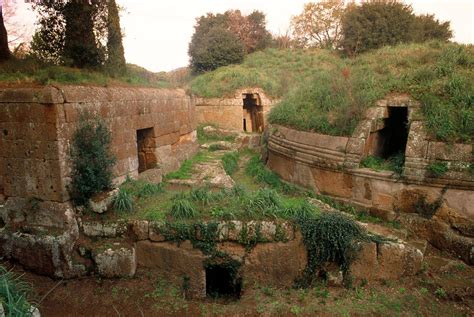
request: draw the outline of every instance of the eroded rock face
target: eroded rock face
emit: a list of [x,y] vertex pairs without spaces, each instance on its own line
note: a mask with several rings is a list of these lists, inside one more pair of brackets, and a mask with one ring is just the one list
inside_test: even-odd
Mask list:
[[93,258],[96,264],[96,267],[99,275],[108,278],[129,277],[133,277],[135,274],[137,265],[136,261],[135,248],[117,246],[119,247],[109,248],[98,253],[93,255]]
[[292,287],[296,279],[302,275],[307,263],[307,252],[302,240],[301,234],[297,234],[294,240],[287,243],[277,242],[279,243],[267,243],[257,244],[246,257],[243,269],[243,275],[248,286],[256,282],[262,284],[268,284],[280,287]]
[[89,200],[89,206],[92,211],[96,213],[101,214],[105,212],[112,204],[115,197],[118,193],[120,189],[113,189],[113,190],[96,195]]
[[206,258],[199,250],[193,249],[189,241],[180,244],[164,242],[162,243],[155,243],[148,241],[141,241],[136,243],[137,255],[137,263],[142,267],[149,269],[154,269],[174,277],[181,278],[189,278],[189,288],[188,292],[189,296],[196,298],[202,298],[206,296],[206,279],[204,266],[204,262]]

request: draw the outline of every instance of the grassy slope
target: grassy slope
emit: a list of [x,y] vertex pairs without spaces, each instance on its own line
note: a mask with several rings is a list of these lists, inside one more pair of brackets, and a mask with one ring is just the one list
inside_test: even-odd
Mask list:
[[335,135],[350,135],[362,116],[366,108],[373,105],[379,99],[392,92],[408,93],[421,102],[428,129],[438,140],[468,142],[474,138],[474,47],[431,42],[423,44],[412,44],[388,47],[361,55],[355,59],[342,58],[333,52],[321,50],[279,50],[271,49],[248,56],[243,64],[224,67],[196,78],[191,83],[192,92],[203,97],[216,97],[231,94],[235,89],[248,86],[262,87],[270,96],[283,97],[282,101],[271,113],[269,121],[307,131],[314,131]]
[[136,65],[130,64],[127,65],[127,73],[121,77],[113,78],[102,72],[98,71],[43,64],[30,59],[24,59],[22,60],[13,60],[6,62],[0,64],[0,85],[30,84],[35,85],[58,84],[74,84],[78,85],[83,84],[88,85],[111,86],[135,86],[161,88],[167,88],[172,86],[166,73],[154,73]]

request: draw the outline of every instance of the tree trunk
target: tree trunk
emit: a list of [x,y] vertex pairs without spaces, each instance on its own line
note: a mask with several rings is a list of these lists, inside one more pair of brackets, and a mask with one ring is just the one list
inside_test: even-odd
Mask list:
[[0,62],[4,61],[10,58],[11,57],[11,53],[9,49],[8,42],[8,37],[6,29],[4,24],[2,7],[0,4]]

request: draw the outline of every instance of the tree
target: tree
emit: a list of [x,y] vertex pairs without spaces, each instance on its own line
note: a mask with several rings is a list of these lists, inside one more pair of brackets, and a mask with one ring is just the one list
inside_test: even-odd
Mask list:
[[[224,66],[230,63],[242,62],[243,54],[250,53],[262,49],[271,45],[271,34],[265,29],[265,15],[259,11],[255,11],[251,14],[247,16],[242,15],[240,11],[236,10],[230,10],[222,14],[214,14],[210,13],[197,19],[193,36],[190,43],[188,52],[190,57],[190,62],[193,72],[197,73],[215,69],[216,65]],[[218,47],[231,55],[226,58],[224,52],[216,52]],[[212,56],[219,59],[214,64],[209,58]],[[228,42],[230,46],[227,48],[222,44]],[[213,45],[211,48],[206,45]],[[230,43],[231,39],[235,43]]]
[[110,0],[107,2],[108,8],[108,19],[107,28],[108,32],[107,51],[107,68],[108,72],[114,75],[118,75],[123,74],[126,70],[126,63],[124,55],[124,49],[122,41],[122,35],[120,25],[120,21],[119,12],[115,0]]
[[245,47],[247,54],[266,48],[271,44],[271,34],[266,28],[266,19],[264,14],[259,11],[253,11],[249,16],[243,16],[239,10],[230,10],[225,13],[229,30],[238,36]]
[[448,22],[441,23],[439,20],[435,19],[434,15],[425,14],[427,15],[422,15],[416,16],[413,22],[412,33],[412,40],[416,42],[422,42],[433,39],[437,39],[443,41],[448,41],[452,36],[452,32],[450,28],[450,23]]
[[352,4],[348,6],[342,20],[342,37],[341,44],[344,50],[348,55],[352,55],[387,45],[395,45],[404,42],[410,41],[410,34],[414,15],[411,6],[406,5],[395,0],[374,0],[365,2],[360,5]]
[[291,21],[291,25],[293,32],[293,36],[300,46],[307,47],[338,48],[341,37],[341,20],[345,7],[344,0],[325,0],[315,3],[309,3],[305,4],[303,12],[299,15],[293,17]]
[[81,68],[88,67],[97,67],[103,64],[105,56],[104,39],[107,38],[107,2],[97,0],[87,1],[63,0],[57,1],[42,1],[33,5],[40,16],[39,23],[39,27],[33,38],[32,45],[32,54],[44,61],[59,64],[64,64]]
[[210,31],[203,35],[199,42],[194,45],[192,50],[191,61],[192,68],[195,73],[200,73],[213,70],[226,65],[240,63],[242,62],[245,54],[245,49],[243,45],[235,34],[221,27],[213,27]]
[[94,23],[93,18],[95,14],[96,7],[86,1],[72,1],[65,4],[63,12],[65,23],[64,58],[69,65],[81,68],[93,67],[97,67],[101,65],[103,61],[103,54],[98,46],[94,32]]
[[395,0],[371,0],[360,5],[352,4],[347,8],[342,19],[342,31],[343,37],[341,43],[344,50],[348,55],[352,55],[387,45],[394,45],[404,42],[423,42],[432,39],[447,41],[452,35],[449,22],[442,23],[435,19],[433,15],[424,15],[416,16],[411,7]]
[[8,44],[8,35],[4,24],[3,13],[3,7],[0,3],[0,62],[7,60],[11,57],[11,53]]

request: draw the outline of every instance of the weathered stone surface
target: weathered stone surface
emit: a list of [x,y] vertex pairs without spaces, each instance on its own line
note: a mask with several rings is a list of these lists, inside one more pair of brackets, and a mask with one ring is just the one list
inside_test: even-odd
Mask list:
[[236,145],[235,147],[234,143],[226,141],[217,141],[215,142],[203,144],[200,147],[204,149],[209,149],[211,148],[219,150],[232,150],[236,149]]
[[[81,111],[88,111],[103,118],[111,130],[112,140],[111,150],[118,160],[113,171],[118,180],[123,180],[126,175],[137,176],[139,164],[137,152],[137,130],[153,128],[153,139],[159,139],[160,143],[155,142],[156,151],[154,159],[160,158],[164,161],[157,161],[163,174],[177,168],[187,155],[195,153],[197,148],[195,129],[194,107],[189,96],[182,90],[130,88],[114,88],[71,86],[49,87],[43,88],[9,88],[0,90],[0,131],[2,131],[0,162],[0,190],[6,197],[36,197],[46,200],[64,202],[70,200],[68,186],[70,182],[71,161],[66,157],[70,152],[71,140],[79,122]],[[158,156],[161,147],[168,147],[170,151],[168,156]],[[165,138],[169,135],[175,135],[175,138]]]
[[162,222],[150,222],[149,225],[149,236],[148,236],[151,241],[158,242],[162,242],[166,240],[166,239],[162,233],[162,229],[164,225]]
[[105,212],[112,204],[115,197],[118,193],[120,189],[113,189],[113,190],[96,195],[89,200],[89,206],[92,211],[96,213],[101,214]]
[[245,285],[252,285],[254,281],[263,284],[273,284],[278,287],[292,287],[296,279],[300,277],[307,264],[307,252],[302,240],[301,235],[297,235],[295,239],[287,243],[267,243],[257,244],[246,257],[243,269],[243,275],[246,282]]
[[246,254],[246,250],[245,247],[238,243],[234,242],[224,242],[217,244],[217,250],[226,254],[230,256],[235,260],[242,262]]
[[120,222],[104,222],[106,223],[98,222],[82,222],[82,230],[85,235],[89,237],[106,237],[110,238],[122,236],[127,233],[127,224],[124,220]]
[[402,277],[415,275],[421,268],[423,257],[423,253],[414,247],[401,242],[386,242],[378,244],[372,242],[368,243],[363,243],[355,261],[351,266],[351,272],[354,278],[360,280],[364,279],[369,280],[390,280],[397,279]]
[[226,173],[222,165],[221,161],[212,161],[210,162],[198,163],[194,165],[193,174],[190,179],[174,179],[169,181],[170,183],[177,184],[187,185],[192,186],[209,185],[213,187],[222,188],[230,188],[234,187],[235,183],[233,179]]
[[166,274],[184,279],[185,277],[189,278],[189,290],[188,294],[192,297],[197,298],[202,298],[206,296],[206,280],[204,266],[204,260],[207,258],[198,250],[193,249],[190,243],[183,243],[179,245],[166,242],[158,243],[147,241],[141,241],[136,243],[137,257],[137,261],[139,266],[152,269],[156,269]]
[[143,240],[147,240],[149,237],[149,222],[144,220],[133,220],[131,224],[131,229],[137,241]]
[[114,248],[109,248],[105,250],[94,253],[93,258],[96,264],[97,270],[99,275],[107,278],[126,277],[133,277],[135,274],[137,265],[136,260],[135,249],[127,247],[118,247]]

